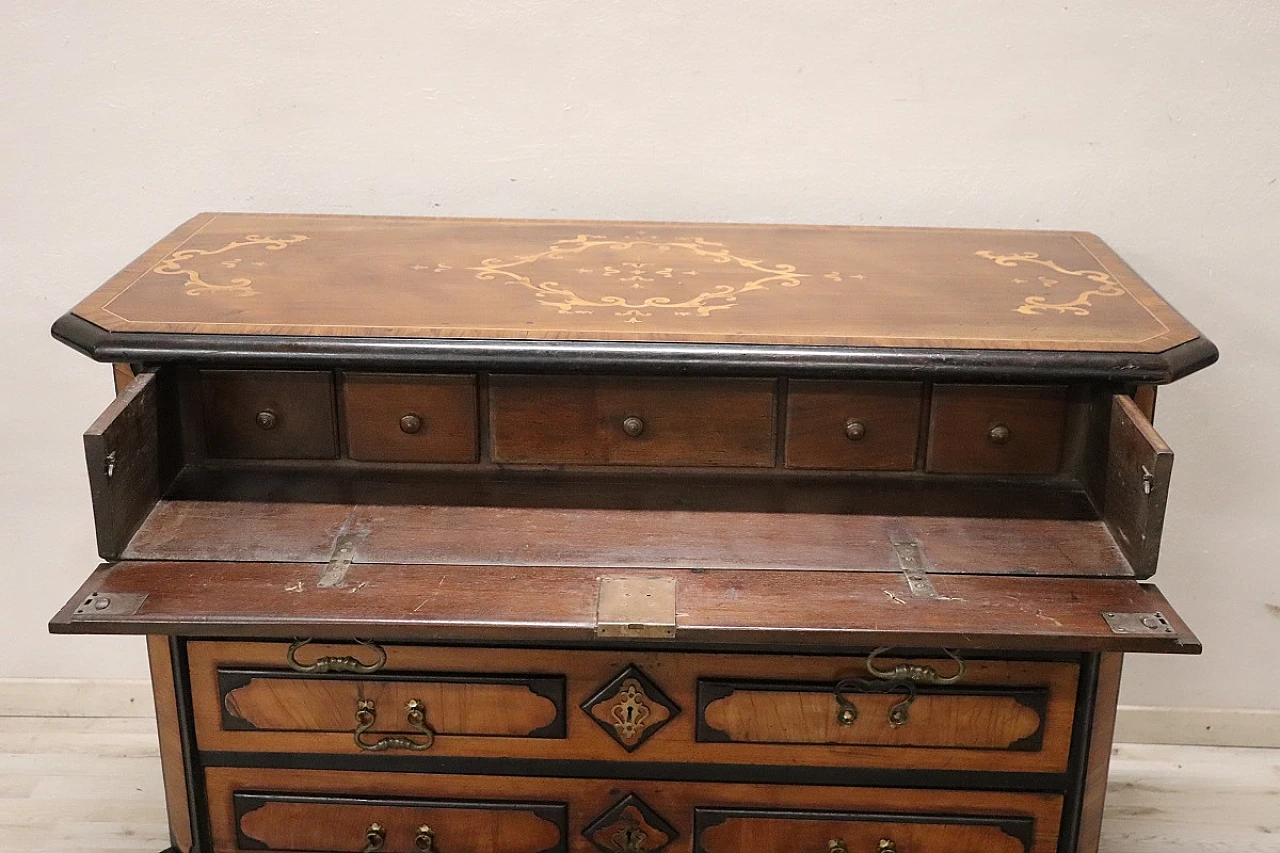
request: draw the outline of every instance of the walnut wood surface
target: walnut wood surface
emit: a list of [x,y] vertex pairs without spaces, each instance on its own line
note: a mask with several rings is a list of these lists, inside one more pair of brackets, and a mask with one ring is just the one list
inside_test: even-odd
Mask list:
[[733,813],[726,818],[715,812],[716,822],[700,832],[698,849],[704,853],[794,853],[801,850],[810,853],[828,853],[834,840],[842,850],[875,852],[883,840],[895,844],[894,850],[917,853],[1025,853],[1027,847],[1021,839],[1004,831],[998,825],[950,822],[944,817],[918,823],[855,815],[842,819],[839,812],[792,812],[776,818],[769,811],[755,816],[750,811]]
[[[745,808],[796,811],[816,810],[881,814],[886,825],[900,815],[904,822],[919,816],[1022,818],[1035,821],[1030,853],[1054,853],[1061,812],[1061,798],[1047,794],[897,789],[751,785],[747,784],[447,775],[212,768],[206,771],[215,852],[235,851],[236,823],[233,794],[238,791],[321,794],[343,797],[360,796],[425,797],[467,800],[563,803],[569,804],[568,850],[572,853],[600,853],[582,832],[597,818],[633,792],[674,830],[675,837],[666,853],[691,853],[693,846],[693,813],[695,808]],[[901,847],[901,853],[954,853],[950,847]],[[339,813],[315,818],[330,826],[341,825]],[[797,848],[765,847],[770,851],[788,853]],[[733,853],[747,848],[718,848],[716,852]],[[814,853],[828,853],[825,840]],[[449,850],[442,836],[438,849]],[[388,825],[388,834],[402,829]]]
[[[557,642],[595,641],[599,569],[545,567],[532,570],[477,566],[354,565],[346,572],[344,588],[318,587],[324,564],[168,562],[132,561],[102,567],[49,625],[59,633],[175,633],[193,636],[309,636]],[[1198,653],[1201,645],[1154,586],[1126,580],[933,575],[938,597],[913,596],[903,573],[841,573],[793,571],[636,571],[638,577],[675,577],[679,610],[675,640],[693,643],[828,645]],[[1100,614],[1163,611],[1174,629],[1169,634],[1113,633]],[[72,610],[91,592],[145,594],[134,613],[73,615]]]
[[[772,466],[775,452],[775,383],[765,380],[611,378],[603,377],[539,377],[500,375],[491,377],[489,392],[493,460],[499,463]],[[638,419],[639,432],[626,432],[627,419]]]
[[[341,389],[342,409],[348,455],[356,460],[403,462],[471,462],[477,460],[478,436],[475,377],[466,376],[360,373],[347,372],[342,375]],[[419,427],[407,431],[401,422],[406,417],[417,418]]]
[[[200,384],[205,444],[209,455],[216,457],[270,459],[274,458],[321,459],[337,457],[333,377],[329,371],[297,371],[207,370],[200,373]],[[264,414],[271,416],[269,427],[259,420]]]
[[930,572],[1024,575],[1126,577],[1132,575],[1104,522],[1091,519],[1014,519],[973,517],[856,515],[812,512],[735,512],[484,506],[383,505],[194,499],[160,501],[123,551],[128,560],[237,560],[297,562],[328,561],[340,532],[359,531],[352,557],[362,563],[651,568],[766,569],[842,571],[895,571],[901,568],[892,546],[898,542],[918,542]]
[[1121,394],[1113,398],[1104,505],[1104,519],[1139,577],[1150,577],[1156,569],[1174,457],[1173,452],[1151,425],[1134,401]]
[[1070,232],[661,223],[435,219],[204,213],[180,227],[76,307],[75,314],[112,331],[214,334],[739,342],[1157,353],[1198,337],[1196,332],[1094,235]]
[[148,636],[147,645],[161,759],[161,763],[167,813],[172,841],[181,853],[190,853],[192,846],[192,827],[178,709],[178,704],[182,699],[176,690],[174,667],[168,636]]
[[[851,739],[828,738],[838,707],[831,690],[842,677],[868,677],[863,655],[819,656],[608,650],[478,649],[388,645],[386,673],[411,684],[414,673],[459,674],[478,680],[493,674],[563,676],[566,680],[568,717],[565,737],[521,737],[533,723],[544,724],[550,702],[525,692],[517,704],[481,708],[476,700],[455,692],[452,706],[424,696],[427,721],[441,733],[425,756],[563,759],[745,765],[1060,772],[1066,768],[1078,676],[1074,663],[973,660],[955,696],[920,696],[912,708],[913,719],[900,729],[889,728],[882,696],[852,696],[862,712]],[[254,719],[278,723],[255,731],[225,724],[218,670],[252,669],[283,672],[288,645],[276,642],[192,642],[189,646],[193,702],[201,749],[236,752],[294,752],[341,755],[359,754],[352,740],[354,699],[340,693],[354,684],[379,697],[393,689],[399,705],[376,702],[393,719],[412,689],[399,682],[380,684],[373,680],[300,675],[281,694],[279,707],[264,708]],[[785,724],[793,743],[750,743],[750,711],[735,701],[727,711],[710,704],[706,717],[721,733],[707,733],[700,721],[698,681],[766,681],[779,685],[826,685],[827,695],[803,694],[807,708],[783,721],[758,720],[770,733]],[[620,674],[636,666],[675,710],[646,716],[643,725],[653,727],[634,751],[593,719],[591,701]],[[1043,690],[1046,697],[1041,711],[1007,709],[999,693],[1027,688]],[[323,644],[306,654],[369,656],[368,650],[351,644]],[[1036,734],[1042,734],[1037,748],[1009,750],[1009,737]],[[926,655],[912,660],[951,673],[955,662]],[[615,690],[606,697],[603,721],[618,720],[610,712],[621,700]],[[463,714],[474,714],[483,725],[458,726]],[[961,697],[965,688],[993,694],[988,698]],[[651,695],[643,704],[657,709],[660,697]],[[760,714],[797,709],[757,707]],[[302,681],[319,686],[309,691],[296,688]],[[492,735],[504,726],[512,737]]]
[[1093,718],[1085,760],[1085,782],[1083,792],[1077,845],[1071,853],[1098,853],[1121,682],[1123,654],[1105,654],[1100,657],[1097,686],[1093,709]]
[[[926,467],[931,472],[976,474],[1052,474],[1059,469],[1066,411],[1066,387],[954,385],[934,385]],[[1007,429],[1007,438],[1002,444],[992,440],[992,430]]]
[[[921,383],[855,382],[827,382],[795,379],[789,383],[786,404],[785,464],[792,468],[907,471],[915,468],[921,416],[923,387]],[[850,434],[850,421],[857,425],[858,431]]]

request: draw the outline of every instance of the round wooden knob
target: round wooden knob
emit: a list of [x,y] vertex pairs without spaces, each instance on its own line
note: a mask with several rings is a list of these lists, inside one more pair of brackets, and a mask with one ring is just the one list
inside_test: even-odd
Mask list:
[[274,411],[268,409],[260,412],[256,415],[255,420],[258,427],[264,430],[271,430],[277,425],[278,419]]
[[993,444],[998,445],[1005,445],[1011,440],[1011,432],[1009,428],[1002,424],[998,424],[990,429],[988,436],[989,441]]
[[857,441],[861,439],[865,436],[866,432],[865,424],[859,420],[853,419],[849,419],[845,422],[844,429],[844,433],[847,438],[852,441]]
[[640,436],[643,432],[645,428],[644,422],[640,417],[631,416],[624,419],[622,423],[622,427],[625,434],[633,438]]
[[422,429],[423,421],[421,417],[415,414],[409,413],[400,418],[399,425],[402,432],[412,435],[417,433]]

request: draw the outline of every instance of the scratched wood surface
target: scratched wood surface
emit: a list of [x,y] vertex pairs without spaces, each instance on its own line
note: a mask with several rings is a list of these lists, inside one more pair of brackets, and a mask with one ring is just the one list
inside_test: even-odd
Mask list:
[[110,331],[269,335],[674,341],[1159,353],[1199,335],[1097,236],[1076,232],[667,223],[447,219],[207,213],[182,225],[77,306],[73,313]]
[[[78,718],[0,717],[0,853],[157,853],[170,844],[154,720],[147,718]],[[1275,805],[1280,798],[1280,750],[1123,744],[1115,746],[1099,853],[1275,853],[1280,821]]]

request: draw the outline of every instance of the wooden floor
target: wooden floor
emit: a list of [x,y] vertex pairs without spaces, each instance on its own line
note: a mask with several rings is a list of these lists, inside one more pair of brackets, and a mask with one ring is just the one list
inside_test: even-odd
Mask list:
[[[145,718],[46,718],[0,717],[0,853],[104,853],[110,851],[157,853],[168,846],[153,720]],[[1136,745],[1116,747],[1101,853],[1280,853],[1280,750]]]

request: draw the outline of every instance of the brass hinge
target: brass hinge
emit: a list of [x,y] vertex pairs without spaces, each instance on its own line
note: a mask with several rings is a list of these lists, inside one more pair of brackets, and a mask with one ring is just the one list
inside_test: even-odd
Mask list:
[[891,545],[912,595],[917,597],[936,598],[940,597],[932,582],[926,573],[923,555],[920,545],[916,542],[896,542]]

